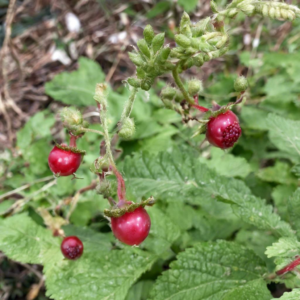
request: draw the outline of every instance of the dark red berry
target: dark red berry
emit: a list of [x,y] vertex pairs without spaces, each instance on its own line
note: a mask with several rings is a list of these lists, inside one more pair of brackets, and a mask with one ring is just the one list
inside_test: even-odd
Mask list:
[[61,246],[61,250],[64,257],[71,260],[75,260],[82,256],[83,250],[83,244],[79,238],[75,236],[70,236],[63,239]]
[[213,145],[222,149],[231,148],[239,138],[241,134],[241,127],[240,129],[239,121],[237,117],[232,111],[228,110],[228,111],[210,119],[207,125],[206,137],[209,142]]
[[61,149],[56,146],[54,146],[54,147],[50,153],[48,159],[48,163],[50,168],[53,173],[59,176],[68,176],[76,172],[80,165],[81,164],[82,156],[80,153],[76,153],[71,151],[72,150],[65,150]]
[[125,213],[123,216],[114,218],[113,216],[111,219],[111,224],[112,230],[116,238],[122,242],[128,245],[138,245],[144,241],[148,235],[151,225],[151,221],[149,216],[147,212],[143,207],[139,207],[132,212]]

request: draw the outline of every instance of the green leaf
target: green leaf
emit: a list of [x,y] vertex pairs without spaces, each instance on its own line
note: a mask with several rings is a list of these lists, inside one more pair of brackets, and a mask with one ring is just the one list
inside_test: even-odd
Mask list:
[[196,8],[198,1],[199,0],[191,0],[187,1],[183,0],[179,0],[178,3],[179,5],[183,7],[183,9],[187,12],[191,12]]
[[52,264],[53,262],[63,258],[63,257],[60,251],[60,244],[61,240],[58,238],[54,238],[51,231],[39,226],[25,213],[18,215],[0,221],[0,250],[4,252],[8,257],[19,262],[40,264],[47,263]]
[[295,121],[291,120],[278,116],[274,114],[269,114],[267,119],[267,123],[269,128],[269,135],[271,140],[277,148],[286,153],[290,155],[290,159],[295,162],[300,162],[300,121]]
[[147,12],[146,17],[149,19],[153,18],[165,12],[169,9],[171,5],[169,1],[159,1],[151,10]]
[[212,299],[237,299],[250,300],[251,299],[270,300],[270,294],[263,280],[262,276],[266,270],[262,261],[252,251],[232,242],[220,241],[216,243],[204,243],[198,244],[182,253],[177,256],[177,261],[170,263],[170,270],[166,271],[156,282],[151,293],[151,300],[164,300],[171,299],[176,300],[187,299],[191,300]]
[[146,240],[145,240],[143,244],[145,248],[158,255],[159,255],[170,247],[173,242],[179,237],[180,233],[179,227],[175,224],[158,208],[155,205],[147,210],[151,219],[151,226],[150,233]]
[[300,243],[297,239],[296,237],[286,237],[279,239],[277,242],[272,244],[272,246],[267,247],[266,254],[269,257],[294,257],[299,253],[300,247]]
[[296,178],[292,175],[290,166],[288,163],[282,162],[277,160],[274,166],[265,168],[259,170],[256,175],[262,180],[264,181],[273,182],[284,184],[297,184],[297,182]]
[[295,230],[296,229],[297,236],[300,237],[300,188],[298,188],[290,198],[288,202],[288,210],[290,221],[290,222]]
[[78,63],[79,63],[79,67],[77,71],[69,72],[63,72],[55,76],[51,81],[46,83],[45,88],[46,94],[47,94],[56,100],[70,105],[83,106],[93,105],[95,102],[93,98],[94,93],[96,84],[104,81],[105,76],[99,64],[94,61],[84,57],[80,57]]
[[28,146],[33,142],[38,139],[40,139],[51,135],[50,130],[50,128],[54,125],[55,121],[54,117],[52,116],[48,117],[47,115],[47,111],[42,111],[40,112],[39,112],[29,119],[25,125],[22,129],[18,131],[17,136],[17,147],[19,147],[22,151],[26,152]]
[[[300,289],[298,288],[293,289],[291,292],[285,292],[280,298],[280,299],[285,300],[298,300],[300,297]],[[273,298],[272,300],[277,300],[278,298],[277,299]]]
[[46,277],[47,296],[55,299],[74,300],[78,299],[87,300],[93,299],[120,300],[125,299],[128,290],[131,286],[140,276],[144,272],[150,268],[154,261],[155,257],[137,249],[131,248],[127,248],[123,250],[115,250],[108,253],[104,252],[99,249],[98,253],[83,254],[79,260],[75,261],[64,260],[47,268],[45,273]]
[[144,251],[132,247],[127,247],[122,250],[113,250],[109,249],[111,234],[109,238],[103,238],[104,234],[95,233],[91,230],[86,230],[77,228],[67,227],[66,232],[78,234],[82,239],[86,249],[80,259],[75,261],[65,260],[62,255],[60,249],[61,238],[52,236],[52,232],[38,225],[29,217],[25,214],[20,214],[4,220],[0,220],[0,250],[4,252],[9,258],[25,263],[43,264],[47,290],[47,296],[56,299],[73,300],[80,299],[85,300],[96,299],[119,300],[125,299],[127,292],[130,287],[140,276],[144,272],[150,268],[157,257]]
[[133,285],[129,291],[125,300],[147,300],[151,289],[153,285],[153,281],[147,280],[143,280],[141,281],[140,281],[134,285]]
[[250,173],[251,169],[250,165],[247,162],[245,158],[233,156],[232,154],[227,153],[220,149],[216,148],[212,148],[211,153],[212,159],[208,160],[204,158],[200,158],[200,161],[205,164],[210,168],[215,170],[218,174],[229,177],[238,177],[245,178]]
[[279,235],[286,236],[292,235],[293,233],[289,225],[281,220],[279,216],[273,213],[273,206],[266,205],[263,200],[252,195],[248,187],[242,182],[235,179],[219,176],[213,171],[208,168],[187,152],[174,151],[171,153],[160,153],[156,156],[145,153],[135,155],[134,157],[125,159],[124,167],[125,175],[128,180],[128,186],[132,192],[139,197],[150,196],[158,197],[162,199],[170,198],[177,199],[177,201],[186,201],[192,204],[201,205],[208,213],[215,214],[215,210],[225,207],[226,205],[219,206],[217,202],[213,202],[214,199],[231,204],[234,211],[243,221],[262,229],[271,230]]

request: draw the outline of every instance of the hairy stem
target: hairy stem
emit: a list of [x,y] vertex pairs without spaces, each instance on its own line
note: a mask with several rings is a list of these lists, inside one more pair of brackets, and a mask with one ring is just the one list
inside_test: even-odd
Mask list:
[[128,100],[125,105],[122,113],[120,122],[123,123],[124,119],[130,116],[133,106],[136,95],[138,89],[136,88],[132,88],[131,91],[131,93]]
[[103,135],[103,132],[97,130],[86,128],[81,128],[80,131],[86,132],[90,132],[100,134],[98,135]]
[[178,72],[179,64],[179,62],[175,67],[172,72],[174,80],[176,84],[182,93],[186,101],[188,101],[189,104],[193,105],[194,103],[194,102],[193,98],[189,95],[185,89],[181,80]]
[[276,274],[279,276],[283,275],[288,272],[293,271],[299,264],[300,266],[300,257],[297,257],[297,258],[285,267],[277,271]]
[[100,121],[103,127],[103,134],[105,142],[106,150],[106,154],[109,160],[111,169],[116,177],[118,182],[118,190],[117,195],[118,193],[119,204],[125,202],[126,194],[125,183],[123,178],[119,171],[118,171],[115,163],[114,160],[111,149],[111,141],[110,136],[108,130],[106,114],[106,104],[102,105],[98,102],[97,101],[97,106],[99,111],[100,117]]
[[77,145],[76,146],[76,141],[78,137],[74,136],[75,135],[70,134],[70,141],[69,146],[72,147],[76,147]]

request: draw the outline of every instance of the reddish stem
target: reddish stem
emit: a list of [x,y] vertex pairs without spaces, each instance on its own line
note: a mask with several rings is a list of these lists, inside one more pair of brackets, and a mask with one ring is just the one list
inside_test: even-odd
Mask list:
[[202,112],[207,112],[209,109],[206,108],[197,104],[195,104],[191,106]]
[[116,176],[118,183],[117,193],[119,201],[118,202],[118,206],[122,206],[126,201],[126,189],[125,182],[122,176],[115,166],[111,165],[111,168],[114,173],[115,177]]
[[276,274],[279,276],[291,271],[300,264],[300,257],[297,257],[295,260],[282,269],[277,271]]
[[194,98],[196,105],[199,105],[198,95],[195,95]]
[[71,147],[75,147],[76,148],[77,147],[76,143],[77,137],[71,134],[70,135],[70,141],[69,146]]

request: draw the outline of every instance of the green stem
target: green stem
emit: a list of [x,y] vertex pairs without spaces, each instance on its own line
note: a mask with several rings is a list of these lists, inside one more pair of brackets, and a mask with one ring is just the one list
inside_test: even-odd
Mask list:
[[96,133],[100,135],[104,135],[103,132],[97,130],[86,128],[80,128],[80,131],[87,132],[91,132]]
[[131,89],[131,93],[129,98],[125,105],[122,113],[120,122],[123,123],[124,119],[130,116],[133,106],[136,95],[138,89],[134,87]]
[[195,104],[194,101],[194,99],[189,95],[185,89],[181,80],[178,72],[179,64],[179,62],[175,67],[172,72],[174,80],[176,84],[182,93],[186,101],[188,101],[188,103],[192,105]]

